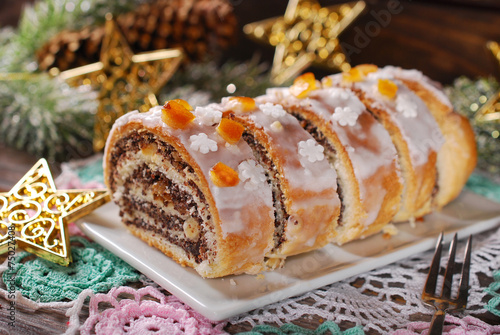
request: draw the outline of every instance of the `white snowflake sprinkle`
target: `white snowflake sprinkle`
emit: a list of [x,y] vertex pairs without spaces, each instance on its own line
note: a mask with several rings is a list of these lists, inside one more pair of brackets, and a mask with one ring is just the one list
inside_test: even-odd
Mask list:
[[221,121],[222,116],[222,112],[214,108],[209,105],[210,106],[202,107],[196,107],[194,113],[197,119],[203,125],[211,126]]
[[331,116],[332,120],[336,121],[342,126],[347,126],[345,125],[353,126],[355,125],[358,118],[359,114],[354,111],[353,111],[351,107],[347,106],[348,107],[336,107],[334,112]]
[[248,190],[255,190],[267,180],[264,170],[262,166],[257,164],[256,160],[247,160],[242,162],[238,166],[238,171],[240,180],[244,183],[244,188]]
[[199,133],[201,134],[190,136],[189,141],[190,139],[190,148],[194,150],[196,150],[204,154],[205,154],[211,151],[217,151],[218,147],[217,142],[213,140],[208,138],[207,134],[203,133]]
[[274,118],[278,118],[282,117],[287,114],[286,113],[286,112],[281,105],[268,102],[267,103],[259,105],[259,109],[265,114]]
[[310,139],[306,141],[301,141],[298,143],[299,153],[301,156],[307,158],[308,161],[312,163],[318,161],[322,161],[324,158],[324,147],[323,147],[317,143],[314,139]]
[[397,95],[396,102],[396,110],[400,113],[402,113],[404,117],[409,118],[415,118],[417,115],[418,106],[416,101],[415,100],[415,96],[412,94],[406,93],[402,93]]

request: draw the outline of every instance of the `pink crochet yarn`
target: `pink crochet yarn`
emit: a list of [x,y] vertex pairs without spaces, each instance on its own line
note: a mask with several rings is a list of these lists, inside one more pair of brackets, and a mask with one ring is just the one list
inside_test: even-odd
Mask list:
[[[489,335],[500,334],[500,326],[492,326],[472,316],[467,316],[462,319],[450,315],[446,315],[445,324],[443,331],[443,334],[454,335]],[[392,335],[428,335],[430,324],[429,322],[413,322],[408,325],[406,330],[398,330],[392,333]]]
[[[89,316],[80,329],[82,335],[94,333],[99,334],[147,334],[151,333],[158,334],[198,334],[202,335],[217,334],[226,334],[222,329],[226,323],[214,324],[204,317],[197,313],[173,296],[166,296],[156,289],[150,286],[136,290],[132,288],[123,286],[110,290],[109,294],[97,294],[91,298],[89,305]],[[99,311],[99,303],[109,303],[112,307]],[[106,308],[109,304],[102,304],[100,308]]]

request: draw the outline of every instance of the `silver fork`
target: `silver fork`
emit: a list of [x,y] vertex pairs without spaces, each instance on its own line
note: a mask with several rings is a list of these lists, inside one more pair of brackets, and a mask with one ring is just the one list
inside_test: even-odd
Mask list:
[[436,295],[436,288],[440,267],[440,261],[442,249],[443,233],[441,233],[438,240],[433,258],[424,288],[422,294],[422,300],[427,304],[433,306],[436,310],[431,322],[429,335],[433,335],[442,334],[442,331],[446,312],[448,311],[465,309],[467,304],[469,284],[469,278],[471,255],[471,246],[472,236],[469,237],[467,244],[461,273],[461,277],[458,292],[456,298],[451,298],[452,288],[452,282],[455,263],[455,258],[457,239],[457,234],[455,234],[450,245],[449,257],[445,272],[441,295]]

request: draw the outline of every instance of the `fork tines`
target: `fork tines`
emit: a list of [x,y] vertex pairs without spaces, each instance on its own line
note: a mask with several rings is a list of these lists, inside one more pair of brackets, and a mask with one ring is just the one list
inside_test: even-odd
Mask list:
[[424,300],[445,301],[456,309],[461,309],[466,307],[468,296],[469,277],[471,256],[471,244],[472,236],[469,237],[466,248],[465,255],[462,267],[461,276],[457,298],[451,299],[453,276],[455,265],[455,259],[457,240],[457,234],[455,234],[451,242],[450,246],[448,262],[446,268],[440,297],[436,295],[436,289],[437,281],[440,270],[440,261],[442,250],[443,233],[441,233],[438,240],[433,258],[423,292],[423,296]]

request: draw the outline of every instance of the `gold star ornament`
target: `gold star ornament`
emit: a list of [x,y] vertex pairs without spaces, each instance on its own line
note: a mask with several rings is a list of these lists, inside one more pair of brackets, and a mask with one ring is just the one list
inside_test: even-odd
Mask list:
[[[142,112],[158,104],[155,94],[165,85],[178,68],[183,57],[181,49],[165,49],[134,55],[116,22],[110,14],[106,16],[105,36],[103,40],[99,62],[62,72],[58,75],[72,86],[89,85],[99,92],[99,106],[95,117],[94,138],[93,145],[95,151],[101,151],[104,147],[108,135],[112,125],[117,118],[134,109],[138,109]],[[58,74],[57,68],[50,73]]]
[[[475,121],[479,123],[496,122],[500,124],[500,90],[499,90],[489,98],[485,104],[476,112],[475,117]],[[490,40],[487,44],[487,48],[493,53],[493,55],[500,64],[500,44]],[[494,139],[498,138],[500,133],[497,129],[492,135]]]
[[312,64],[335,70],[346,71],[350,69],[350,65],[347,61],[338,38],[339,34],[343,31],[362,13],[366,6],[364,1],[352,2],[323,8],[316,0],[289,0],[284,16],[265,20],[245,25],[243,30],[249,37],[259,42],[272,45],[276,47],[271,74],[271,78],[275,84],[281,84],[297,75]]
[[45,159],[40,159],[31,169],[8,193],[0,193],[0,254],[15,252],[16,245],[38,256],[58,264],[66,266],[72,262],[71,256],[67,223],[86,215],[110,200],[109,192],[105,189],[87,190],[57,190]]

